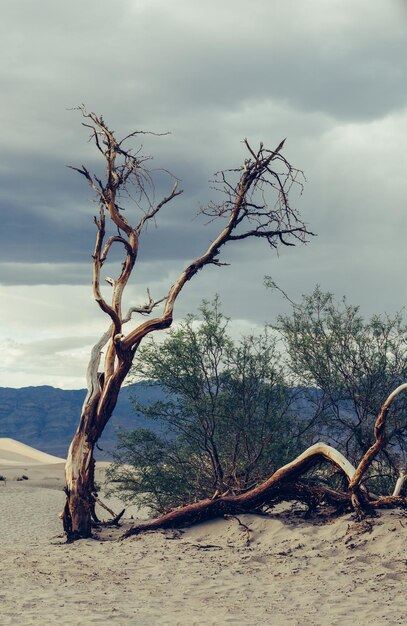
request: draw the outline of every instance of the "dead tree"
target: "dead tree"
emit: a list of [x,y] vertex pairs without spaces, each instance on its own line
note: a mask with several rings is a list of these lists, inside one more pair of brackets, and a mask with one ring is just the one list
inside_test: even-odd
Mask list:
[[[375,441],[365,454],[356,468],[336,449],[324,443],[317,443],[306,450],[295,459],[278,470],[264,482],[245,493],[237,495],[226,495],[215,498],[198,501],[176,509],[158,518],[133,526],[122,537],[126,538],[147,531],[189,525],[218,517],[260,510],[266,505],[280,501],[303,501],[309,504],[324,503],[341,510],[354,510],[358,519],[363,519],[367,513],[378,508],[407,507],[407,497],[401,496],[406,480],[406,468],[400,468],[399,476],[392,495],[380,497],[369,493],[362,481],[373,461],[386,444],[386,418],[392,402],[401,392],[407,390],[407,382],[394,390],[385,401],[378,415],[374,429]],[[310,468],[322,462],[329,462],[347,481],[347,490],[340,491],[322,486],[309,485],[300,479]]]
[[[204,214],[224,221],[218,233],[208,248],[184,269],[163,299],[156,301],[148,294],[148,301],[144,306],[131,308],[124,314],[122,308],[123,294],[137,259],[140,238],[146,226],[170,202],[182,193],[176,181],[168,195],[157,203],[150,200],[151,174],[147,166],[147,157],[124,147],[126,141],[141,134],[134,131],[119,141],[101,116],[87,112],[82,105],[80,110],[85,120],[82,125],[90,129],[93,140],[106,165],[106,174],[103,180],[83,166],[73,168],[85,178],[96,195],[100,206],[99,216],[95,220],[97,231],[93,260],[93,292],[96,302],[109,318],[109,327],[93,348],[87,372],[87,395],[84,402],[78,428],[69,449],[66,467],[66,502],[62,517],[65,531],[69,540],[90,537],[95,504],[94,469],[94,448],[114,410],[122,383],[129,371],[140,342],[151,332],[169,328],[172,323],[175,302],[185,284],[207,265],[224,265],[218,258],[222,248],[227,242],[240,242],[249,238],[263,239],[273,248],[283,245],[291,246],[298,242],[304,242],[310,233],[296,211],[290,205],[287,193],[299,174],[281,154],[284,141],[274,150],[266,149],[262,143],[255,151],[246,139],[243,143],[248,155],[241,167],[220,172],[216,176],[215,186],[223,194],[221,203],[212,203],[202,210]],[[115,279],[105,278],[113,288],[109,301],[104,297],[101,287],[101,271],[113,246],[117,244],[123,248],[124,257],[120,273]],[[138,223],[126,218],[120,203],[125,195],[130,197],[134,189],[141,203],[145,201],[144,211]],[[134,314],[149,315],[160,303],[164,303],[162,314],[139,324],[127,332],[124,327]],[[106,236],[106,216],[118,233]],[[101,362],[103,350],[105,354],[102,372]],[[273,192],[271,205],[268,192]]]

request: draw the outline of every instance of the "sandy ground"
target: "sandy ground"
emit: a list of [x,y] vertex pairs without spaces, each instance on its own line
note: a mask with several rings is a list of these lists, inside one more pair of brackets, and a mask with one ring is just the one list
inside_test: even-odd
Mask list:
[[[147,534],[120,542],[115,540],[124,530],[104,530],[96,540],[84,540],[69,546],[63,542],[58,514],[63,504],[63,464],[37,464],[33,466],[0,466],[0,473],[8,477],[6,484],[0,482],[0,577],[0,625],[50,625],[109,624],[147,626],[186,626],[235,624],[241,626],[374,625],[407,624],[407,600],[405,589],[407,578],[407,513],[389,510],[374,520],[371,528],[355,524],[349,516],[327,522],[305,520],[296,513],[281,513],[268,517],[244,515],[238,518],[251,529],[249,533],[234,519],[220,520],[200,525],[181,532],[171,531]],[[23,473],[30,478],[25,481],[14,480]],[[120,503],[110,502],[116,508]]]

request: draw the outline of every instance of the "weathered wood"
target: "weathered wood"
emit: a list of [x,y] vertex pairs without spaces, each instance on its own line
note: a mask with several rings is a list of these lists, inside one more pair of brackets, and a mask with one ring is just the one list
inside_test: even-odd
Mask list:
[[360,519],[364,517],[366,512],[369,508],[369,503],[365,493],[361,491],[361,482],[363,477],[377,455],[384,447],[386,442],[386,418],[391,405],[394,400],[399,394],[407,389],[407,382],[396,388],[387,398],[383,404],[375,423],[374,430],[375,441],[362,458],[350,482],[349,487],[355,512]]
[[167,514],[136,526],[127,531],[123,536],[126,537],[146,531],[161,528],[188,525],[226,515],[234,515],[260,508],[273,501],[290,500],[290,499],[303,500],[307,502],[324,499],[328,502],[342,507],[351,505],[351,495],[320,487],[316,488],[299,482],[293,482],[299,476],[323,461],[327,461],[344,474],[348,482],[352,479],[355,469],[340,452],[325,443],[321,442],[310,447],[295,459],[278,470],[268,479],[248,492],[238,495],[227,495],[212,499],[205,499],[174,510]]
[[[87,112],[83,106],[79,108],[85,120],[82,124],[91,130],[91,136],[106,165],[106,176],[104,183],[83,166],[71,168],[83,176],[97,196],[100,206],[99,216],[94,219],[97,229],[93,260],[93,296],[99,307],[110,319],[110,326],[93,348],[87,372],[88,391],[82,410],[79,426],[69,449],[66,467],[66,487],[67,499],[63,514],[64,529],[69,540],[91,536],[91,518],[95,516],[92,495],[94,491],[94,467],[93,450],[114,410],[122,383],[128,373],[140,342],[151,332],[171,327],[175,302],[185,284],[205,266],[210,264],[221,265],[218,259],[219,252],[226,243],[252,237],[265,239],[270,246],[293,245],[286,237],[302,242],[311,234],[289,204],[285,186],[295,183],[297,172],[280,153],[284,142],[274,150],[268,150],[261,143],[256,153],[248,142],[244,142],[251,158],[246,160],[244,166],[233,171],[236,179],[232,184],[227,181],[225,172],[219,173],[219,183],[227,197],[219,205],[211,204],[203,212],[214,217],[226,218],[226,225],[203,254],[199,256],[182,271],[165,298],[154,302],[149,294],[149,302],[143,307],[134,307],[124,316],[122,312],[122,298],[137,259],[140,237],[145,226],[169,202],[182,193],[176,180],[169,195],[156,204],[149,200],[147,189],[151,182],[151,175],[144,164],[148,158],[124,149],[123,142],[139,133],[131,133],[119,142],[100,116]],[[130,183],[134,184],[140,196],[148,201],[147,211],[135,227],[124,216],[117,201]],[[112,288],[110,302],[105,298],[101,288],[101,271],[114,244],[123,249],[123,260],[118,277],[105,279]],[[140,324],[125,334],[123,327],[134,312],[149,314],[162,301],[165,301],[163,314]],[[267,186],[273,193],[276,189],[281,203],[276,210],[274,200],[268,208],[264,194]],[[253,208],[247,201],[258,187],[264,205]],[[106,215],[119,234],[106,238]],[[277,161],[286,169],[284,175],[273,169],[273,161]],[[105,353],[103,373],[99,371],[103,349]]]
[[405,470],[401,470],[400,473],[395,485],[395,487],[392,496],[395,497],[401,496],[401,494],[407,481],[407,474]]
[[[248,492],[235,496],[227,495],[212,499],[206,499],[180,507],[158,518],[147,521],[132,527],[123,534],[122,539],[145,532],[159,529],[186,526],[223,516],[235,516],[240,513],[249,513],[276,502],[294,500],[305,502],[312,507],[323,503],[333,506],[339,511],[354,509],[359,518],[360,510],[355,506],[354,495],[351,488],[355,478],[356,468],[336,449],[322,442],[310,447],[295,459],[278,470],[268,479]],[[348,490],[343,492],[325,487],[306,484],[297,479],[320,461],[327,461],[343,473],[348,482]],[[404,473],[400,473],[393,495],[370,498],[367,491],[359,485],[359,498],[363,497],[363,506],[372,509],[401,507],[407,509],[407,498],[400,495],[407,477]],[[407,387],[403,385],[396,393],[391,394],[384,405],[385,409],[399,392]],[[365,472],[370,463],[363,465]],[[369,457],[371,463],[375,455]]]
[[369,501],[369,505],[374,508],[396,508],[398,507],[403,508],[407,508],[407,497],[396,496],[390,495],[392,496],[383,496],[377,499]]
[[94,490],[94,469],[93,446],[80,428],[74,437],[69,450],[65,471],[66,483],[66,490],[67,499],[63,514],[63,525],[69,541],[79,538],[87,538],[91,536],[92,532],[91,514],[92,510],[92,493]]

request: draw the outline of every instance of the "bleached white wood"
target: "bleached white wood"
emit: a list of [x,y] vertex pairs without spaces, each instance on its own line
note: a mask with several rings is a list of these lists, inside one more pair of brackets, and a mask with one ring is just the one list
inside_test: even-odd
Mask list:
[[308,448],[291,462],[283,466],[277,470],[276,474],[286,474],[300,466],[308,459],[314,456],[322,456],[328,460],[332,461],[336,465],[342,469],[350,482],[356,470],[354,466],[349,462],[343,454],[331,446],[323,442],[318,442]]
[[407,480],[407,474],[405,470],[401,470],[400,473],[395,485],[395,487],[392,495],[395,496],[400,496],[403,489],[404,485]]

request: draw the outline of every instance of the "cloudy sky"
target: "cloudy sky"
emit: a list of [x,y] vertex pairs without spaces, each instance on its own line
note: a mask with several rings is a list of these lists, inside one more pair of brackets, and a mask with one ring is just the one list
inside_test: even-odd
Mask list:
[[108,322],[92,300],[90,284],[95,205],[90,188],[66,164],[100,167],[78,113],[69,109],[81,103],[100,114],[119,135],[135,130],[172,131],[167,137],[144,137],[144,151],[155,156],[154,166],[168,168],[182,180],[184,195],[167,207],[141,244],[140,262],[127,295],[127,304],[143,303],[147,285],[157,299],[163,296],[186,262],[203,251],[213,235],[213,226],[207,228],[196,213],[213,195],[209,182],[214,171],[240,165],[245,156],[241,140],[262,141],[272,149],[286,136],[285,156],[305,173],[307,180],[303,195],[292,199],[310,229],[318,234],[307,245],[272,253],[263,242],[243,242],[224,249],[223,258],[231,267],[207,268],[186,286],[175,312],[178,319],[218,292],[237,332],[259,328],[287,307],[282,298],[264,289],[263,276],[268,273],[295,300],[318,284],[339,296],[346,295],[367,316],[385,311],[394,312],[406,305],[407,219],[407,3],[402,0],[222,0],[69,0],[3,0],[0,28],[1,132],[0,171],[0,341],[1,347],[0,386],[54,385],[64,388],[83,388],[89,347],[105,329]]

